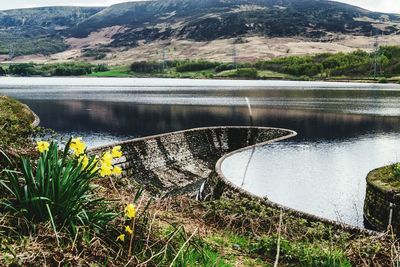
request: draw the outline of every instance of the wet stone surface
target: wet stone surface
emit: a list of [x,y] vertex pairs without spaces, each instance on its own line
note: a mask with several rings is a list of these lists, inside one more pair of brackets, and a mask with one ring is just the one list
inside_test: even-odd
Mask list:
[[125,156],[115,163],[123,168],[124,175],[144,185],[146,189],[155,195],[160,196],[166,195],[189,194],[197,191],[203,182],[215,172],[215,165],[219,158],[226,154],[235,150],[249,146],[253,144],[266,142],[276,138],[287,136],[293,132],[285,130],[269,128],[229,127],[219,127],[215,128],[201,128],[138,139],[93,149],[90,153],[99,154],[115,145],[121,145]]

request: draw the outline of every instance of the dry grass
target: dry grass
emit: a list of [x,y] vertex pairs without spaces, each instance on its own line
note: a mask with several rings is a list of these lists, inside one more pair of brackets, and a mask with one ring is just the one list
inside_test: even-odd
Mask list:
[[[330,36],[330,40],[319,40],[296,37],[288,38],[269,38],[257,36],[249,36],[243,38],[243,42],[235,44],[237,55],[237,60],[241,62],[252,62],[258,60],[265,60],[277,57],[296,55],[305,55],[323,53],[351,52],[357,49],[362,49],[368,51],[373,51],[374,38],[363,36],[354,36],[337,34]],[[197,42],[186,40],[173,39],[171,40],[159,40],[147,43],[141,42],[138,47],[130,48],[113,48],[106,58],[96,62],[114,65],[130,64],[135,61],[148,60],[161,60],[164,47],[167,49],[167,56],[169,60],[182,59],[202,59],[216,61],[231,62],[234,44],[236,39],[220,39],[207,42]],[[46,57],[37,55],[18,57],[13,60],[16,62],[32,62],[45,63],[61,61],[78,60],[83,60],[81,50],[88,47],[94,48],[102,44],[106,44],[112,41],[111,34],[125,30],[121,27],[111,27],[92,34],[88,37],[80,39],[75,38],[66,40],[71,44],[71,48],[63,52]],[[400,45],[400,35],[387,35],[379,37],[379,41],[381,45]]]

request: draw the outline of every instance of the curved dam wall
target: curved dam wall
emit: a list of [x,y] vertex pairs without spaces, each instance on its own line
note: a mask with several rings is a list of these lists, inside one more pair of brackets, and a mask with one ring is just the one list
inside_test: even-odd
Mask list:
[[364,204],[364,218],[367,224],[373,228],[380,231],[384,231],[388,230],[388,226],[391,225],[393,232],[399,234],[400,232],[400,193],[392,188],[387,186],[378,179],[375,178],[375,174],[384,168],[380,168],[372,171],[368,174],[367,179],[367,183],[366,196]]
[[273,128],[259,127],[212,127],[210,128],[200,128],[164,134],[136,139],[93,149],[91,153],[96,154],[100,154],[105,151],[116,145],[120,145],[125,154],[116,164],[122,167],[124,175],[134,179],[139,183],[145,185],[146,189],[154,194],[159,196],[172,195],[195,192],[200,188],[204,181],[215,173],[215,165],[219,158],[228,153],[255,144],[264,144],[267,142],[285,139],[297,134],[290,130]]
[[375,232],[341,223],[291,209],[250,193],[231,183],[224,175],[221,170],[221,165],[224,159],[234,153],[290,138],[296,135],[296,132],[286,129],[259,127],[214,127],[210,128],[200,128],[141,138],[92,149],[89,153],[99,154],[117,145],[121,145],[124,155],[116,164],[122,167],[124,175],[134,180],[145,187],[152,194],[160,197],[183,194],[192,196],[197,195],[200,199],[239,198],[247,198],[268,206],[283,210],[288,213],[313,221],[319,221],[347,231],[368,234],[375,234]]

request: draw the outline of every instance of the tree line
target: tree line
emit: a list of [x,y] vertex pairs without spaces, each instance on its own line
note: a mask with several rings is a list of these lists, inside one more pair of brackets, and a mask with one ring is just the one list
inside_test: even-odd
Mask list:
[[7,68],[0,66],[0,75],[4,76],[5,74],[20,76],[80,76],[90,74],[94,72],[98,72],[107,71],[108,67],[105,65],[96,65],[88,63],[72,62],[74,63],[45,64],[25,63],[10,64]]

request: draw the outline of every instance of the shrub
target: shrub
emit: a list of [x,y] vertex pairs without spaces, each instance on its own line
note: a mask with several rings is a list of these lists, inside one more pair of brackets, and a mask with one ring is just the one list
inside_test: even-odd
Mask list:
[[222,72],[222,71],[235,69],[237,67],[233,64],[224,64],[226,63],[218,65],[215,69],[216,72]]
[[[38,142],[37,149],[41,152],[37,162],[21,157],[22,173],[10,170],[4,170],[7,180],[0,180],[0,186],[12,195],[5,202],[5,207],[19,213],[32,222],[43,222],[50,221],[55,230],[65,227],[75,233],[78,226],[87,226],[97,231],[105,229],[108,222],[114,218],[115,214],[109,211],[104,200],[95,196],[93,187],[90,183],[99,175],[108,175],[120,173],[120,167],[111,167],[112,154],[108,151],[99,162],[94,156],[90,157],[85,155],[85,144],[78,139],[70,139],[63,151],[59,151],[59,145],[55,142],[50,143],[44,142]],[[97,166],[101,163],[101,167]]]
[[135,72],[144,73],[151,73],[162,72],[164,68],[164,67],[163,63],[159,62],[151,62],[139,61],[141,62],[136,62],[132,63],[130,67],[131,71]]
[[383,77],[379,79],[378,82],[379,83],[385,84],[388,83],[388,79],[384,77]]
[[400,163],[397,163],[392,165],[393,174],[395,178],[400,178]]
[[92,67],[94,67],[90,64],[82,63],[64,63],[62,64],[58,64],[53,66],[55,67],[52,71],[51,75],[56,76],[77,76],[91,74],[92,72]]
[[6,72],[0,65],[0,76],[4,76],[6,73]]
[[216,62],[212,62],[200,60],[201,61],[184,61],[177,64],[176,69],[177,72],[181,72],[198,71],[210,69],[217,67],[220,64]]
[[96,60],[102,59],[106,57],[107,55],[107,53],[112,52],[112,50],[108,48],[98,48],[94,49],[86,49],[81,52],[83,52],[82,55],[84,57],[90,57],[95,59]]
[[97,65],[94,69],[94,72],[102,72],[109,71],[109,70],[108,66],[104,64],[99,64],[101,65]]
[[243,77],[256,78],[258,75],[258,71],[256,69],[252,68],[241,68],[243,69],[238,69],[236,72],[236,76],[239,77]]
[[22,63],[18,64],[14,64],[10,65],[8,70],[9,74],[24,76],[38,75],[39,74],[37,70],[35,68],[35,64],[31,63]]

